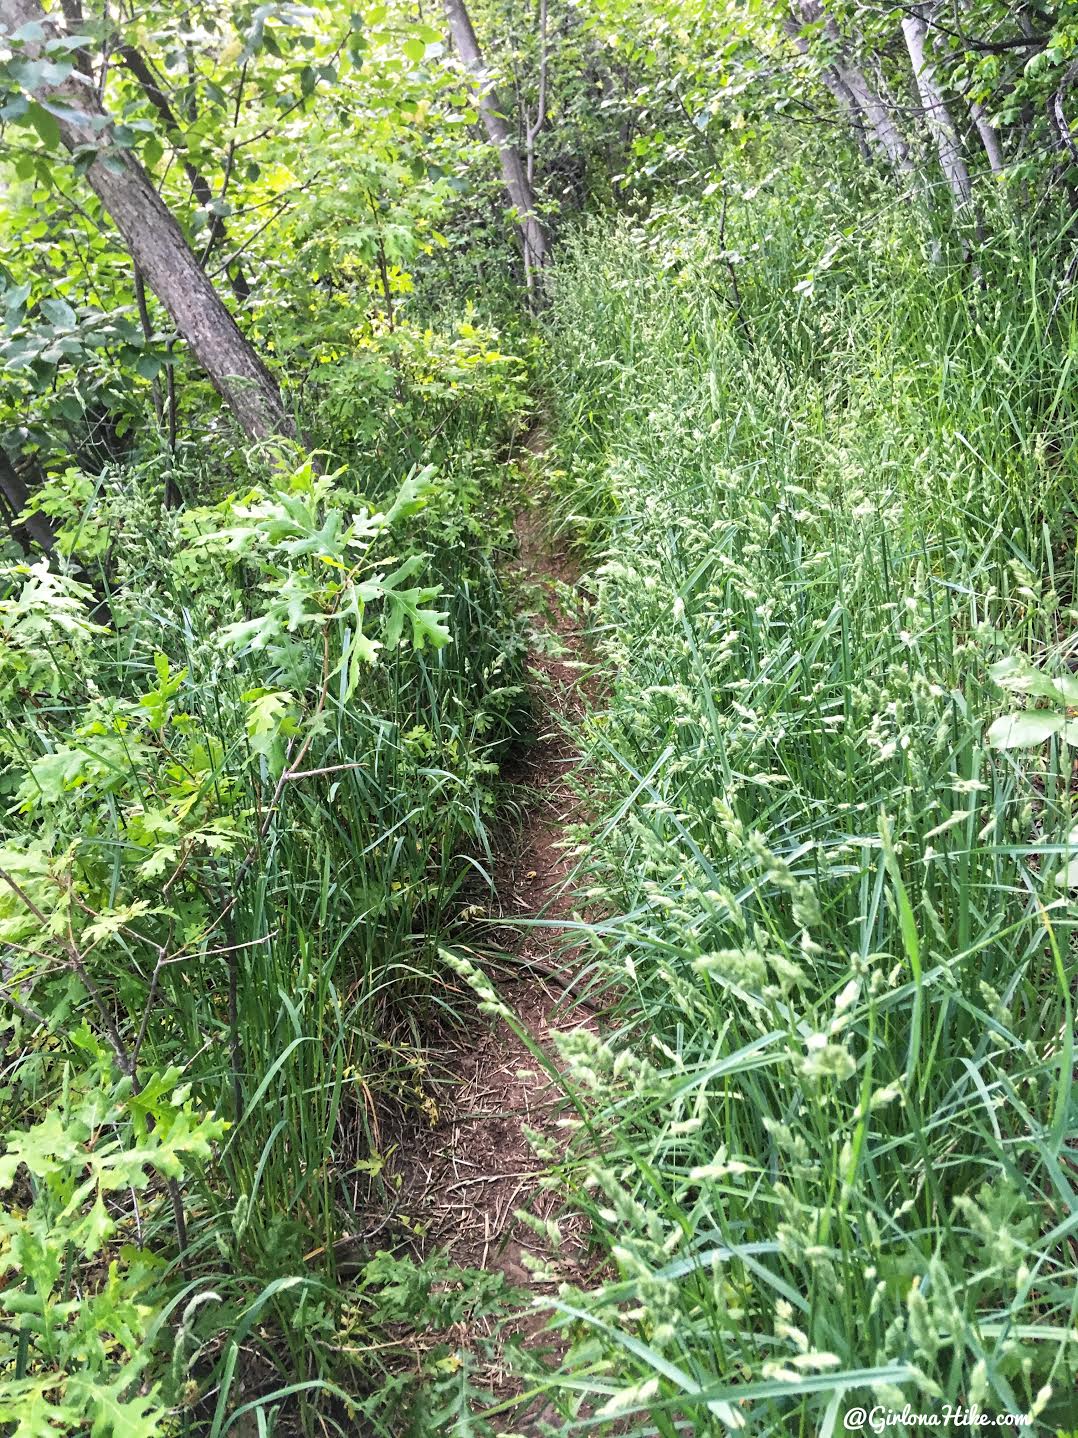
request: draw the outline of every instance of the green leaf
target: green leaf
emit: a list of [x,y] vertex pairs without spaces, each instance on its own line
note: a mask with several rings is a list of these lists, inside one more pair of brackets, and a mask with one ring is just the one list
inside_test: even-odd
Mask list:
[[64,300],[55,298],[41,300],[39,307],[44,316],[54,325],[60,328],[70,329],[75,327],[77,323],[76,313]]
[[372,668],[377,662],[380,645],[359,631],[353,640],[348,657],[343,696],[344,702],[348,702],[356,691],[365,668]]
[[257,689],[245,693],[242,697],[249,706],[245,726],[252,753],[269,756],[279,738],[288,738],[296,733],[295,698],[289,690],[276,691]]
[[451,636],[446,623],[448,612],[419,607],[437,596],[438,590],[428,588],[414,588],[409,590],[392,591],[387,596],[389,611],[386,626],[386,644],[390,649],[400,643],[405,618],[410,622],[413,647],[421,651],[428,642],[435,650],[449,643]]
[[83,1157],[82,1144],[89,1135],[82,1125],[73,1123],[64,1117],[58,1109],[49,1109],[42,1120],[21,1132],[13,1131],[6,1134],[7,1152],[3,1161],[3,1187],[9,1186],[10,1178],[19,1164],[25,1164],[30,1174],[37,1178],[47,1179],[80,1162]]
[[83,1252],[88,1257],[93,1257],[100,1251],[116,1229],[116,1224],[107,1211],[99,1190],[87,1217],[81,1235]]
[[1078,675],[1067,673],[1051,677],[1048,682],[1051,690],[1051,697],[1069,707],[1078,707]]
[[18,1399],[18,1423],[12,1434],[12,1438],[57,1438],[64,1430],[60,1425],[65,1423],[70,1411],[47,1402],[42,1389],[46,1386],[52,1386],[47,1377],[35,1385],[38,1391],[27,1391],[20,1385],[8,1384],[7,1396]]
[[45,36],[45,31],[43,23],[34,19],[25,23],[12,32],[9,38],[13,41],[21,43],[37,43],[43,40]]
[[1032,694],[1073,705],[1078,705],[1078,675],[1066,674],[1052,677],[1031,664],[1023,657],[1011,655],[995,663],[989,667],[990,678],[998,685],[1013,692]]
[[7,290],[3,296],[3,304],[5,309],[10,312],[22,309],[31,293],[31,287],[28,283]]
[[139,1361],[126,1366],[118,1380],[106,1387],[91,1374],[73,1375],[68,1381],[69,1392],[77,1381],[84,1391],[83,1400],[92,1416],[91,1438],[157,1438],[165,1432],[166,1410],[157,1402],[155,1388],[147,1396],[134,1390],[138,1372],[143,1363]]
[[36,131],[43,142],[48,148],[53,149],[59,147],[61,140],[60,126],[55,116],[51,114],[36,101],[31,101],[27,110],[26,119]]
[[72,74],[74,67],[73,61],[63,60],[57,62],[42,57],[33,59],[19,59],[9,63],[9,73],[25,91],[32,92],[39,89],[48,89],[58,86]]
[[431,465],[421,469],[415,470],[404,480],[392,505],[385,516],[387,524],[391,525],[403,519],[409,518],[424,508],[429,498],[436,490],[433,478],[435,471]]
[[[44,49],[47,54],[64,53],[93,46],[95,42],[93,36],[85,34],[68,34],[54,37],[46,42]],[[38,22],[30,22],[34,25]]]
[[1062,730],[1066,721],[1064,715],[1037,710],[1023,712],[1002,717],[993,722],[987,733],[987,741],[990,746],[999,749],[1034,748]]

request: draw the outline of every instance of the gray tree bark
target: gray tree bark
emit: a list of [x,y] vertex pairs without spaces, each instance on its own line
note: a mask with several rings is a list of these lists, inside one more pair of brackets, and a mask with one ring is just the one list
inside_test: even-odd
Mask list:
[[[821,80],[852,127],[856,144],[863,160],[870,162],[872,158],[872,150],[868,142],[865,118],[852,92],[833,67],[825,66],[820,71]],[[797,20],[791,16],[784,21],[784,29],[793,42],[799,53],[806,57],[811,57],[811,47]]]
[[991,123],[983,106],[978,101],[971,101],[969,107],[971,116],[986,153],[993,175],[1000,175],[1005,171],[1006,163],[999,132]]
[[534,121],[528,122],[525,139],[526,159],[526,178],[529,186],[533,185],[534,177],[535,142],[545,123],[549,50],[547,31],[548,9],[547,0],[539,0],[537,23],[539,50],[538,91]]
[[[992,124],[984,107],[978,101],[970,101],[969,106],[970,115],[986,154],[992,174],[996,176],[1003,174],[1006,168],[1006,160],[999,131]],[[958,8],[964,15],[969,12],[972,0],[958,0]],[[1020,13],[1015,16],[1020,26],[1028,33],[1032,33],[1027,20]],[[934,5],[925,12],[926,19],[934,23],[934,16],[938,7]]]
[[834,96],[839,107],[846,115],[854,131],[855,142],[863,159],[868,162],[873,155],[867,138],[865,118],[852,92],[835,70],[827,70],[823,74],[824,83]]
[[[123,45],[115,52],[139,82],[147,98],[159,115],[170,139],[184,143],[182,130],[164,92],[145,59],[133,46]],[[213,201],[213,194],[206,179],[181,149],[182,162],[196,202],[208,211]],[[238,260],[224,271],[237,301],[243,305],[250,299],[251,291],[241,264]],[[227,246],[229,237],[225,218],[211,214],[209,222],[211,230],[211,250],[218,242],[223,247]]]
[[972,200],[972,188],[968,171],[961,150],[958,135],[943,96],[936,81],[934,68],[927,50],[927,28],[922,14],[916,8],[903,18],[901,25],[927,126],[936,146],[940,166],[958,209],[967,208]]
[[503,181],[511,204],[516,211],[526,267],[529,271],[540,269],[549,261],[549,242],[544,228],[536,213],[534,197],[521,156],[514,143],[502,104],[490,85],[480,48],[464,0],[444,0],[444,7],[453,43],[463,63],[477,83],[479,110],[490,142],[498,151]]
[[[58,83],[43,82],[33,90],[34,98],[67,107],[57,118],[62,141],[69,151],[94,154],[85,174],[145,278],[250,440],[259,440],[273,434],[295,433],[275,381],[242,333],[189,246],[178,223],[159,196],[144,168],[129,150],[114,143],[111,122],[88,79],[77,70]],[[36,0],[0,0],[0,23],[9,33],[34,21],[49,37],[64,33]],[[42,47],[28,42],[23,49],[31,56]]]
[[804,24],[822,24],[823,33],[832,49],[831,67],[837,80],[850,95],[865,118],[870,134],[892,168],[900,174],[912,175],[914,168],[906,142],[894,121],[885,102],[856,61],[837,24],[818,0],[799,0],[798,11]]

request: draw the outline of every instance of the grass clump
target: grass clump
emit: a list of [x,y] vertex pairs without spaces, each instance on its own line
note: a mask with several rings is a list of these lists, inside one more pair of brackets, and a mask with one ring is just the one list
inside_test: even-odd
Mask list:
[[[1059,865],[1074,824],[1070,749],[1056,737],[1029,751],[992,748],[985,731],[1012,703],[993,680],[991,666],[1020,654],[1061,673],[1073,622],[1073,403],[1067,385],[1074,331],[1048,322],[1054,296],[1020,273],[979,289],[962,269],[929,263],[917,215],[895,213],[859,234],[827,195],[797,199],[773,182],[730,215],[734,238],[700,205],[583,233],[559,271],[547,365],[563,455],[565,509],[591,529],[596,641],[612,681],[585,732],[594,823],[584,845],[587,894],[603,914],[588,935],[615,1014],[604,1040],[578,1034],[563,1054],[590,1113],[562,1176],[611,1262],[602,1281],[553,1305],[572,1342],[553,1392],[566,1419],[601,1432],[832,1433],[854,1401],[923,1409],[957,1400],[993,1413],[1036,1413],[1040,1432],[1069,1422],[1077,1358],[1072,1135],[1073,904]],[[805,284],[805,272],[843,234],[842,259]],[[742,256],[737,306],[723,279],[729,252]]]

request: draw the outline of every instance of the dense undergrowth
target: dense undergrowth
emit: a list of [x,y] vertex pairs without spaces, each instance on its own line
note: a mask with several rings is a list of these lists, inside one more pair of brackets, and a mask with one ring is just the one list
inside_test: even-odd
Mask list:
[[[1076,423],[1078,149],[1072,135],[1078,32],[1073,4],[627,1],[213,4],[0,0],[0,1433],[18,1438],[461,1438],[581,1432],[832,1436],[855,1404],[1031,1415],[1034,1432],[1078,1434],[1074,1059]],[[577,891],[534,916],[549,936],[574,907],[555,978],[597,1004],[554,1061],[478,970],[520,906],[553,898],[551,803],[532,807],[544,859],[513,894],[493,894],[501,824],[518,811],[534,681],[562,644],[546,610],[567,581],[531,585],[516,560],[510,513],[546,466],[510,459],[543,409],[554,489],[522,498],[579,542],[596,665],[574,750],[581,750]],[[463,1272],[424,1226],[424,1149],[505,1122],[493,1162],[518,1157],[528,1115],[442,1107],[480,1021],[507,1021],[567,1095],[511,1201],[476,1197],[485,1269]],[[557,1224],[530,1216],[539,1252],[503,1266],[533,1180],[564,1193],[573,1215],[572,1268],[590,1287],[559,1287]],[[536,1293],[555,1330],[537,1334]]]
[[[15,1201],[5,1217],[2,1425],[21,1433],[229,1431],[258,1398],[260,1432],[276,1412],[321,1411],[352,1428],[370,1382],[369,1330],[397,1315],[401,1277],[363,1236],[389,1209],[383,1175],[395,1112],[427,1102],[424,1052],[430,1021],[454,1001],[436,950],[487,879],[498,753],[519,729],[522,642],[494,564],[506,536],[498,451],[526,411],[524,364],[498,350],[495,336],[467,323],[425,336],[421,365],[407,362],[407,330],[324,370],[309,419],[339,447],[320,467],[284,445],[235,456],[225,476],[192,457],[177,477],[189,501],[183,511],[161,511],[154,463],[106,468],[85,494],[70,474],[38,496],[52,511],[65,561],[11,566],[0,612],[4,807],[0,924],[15,1001],[1,1097],[10,1127],[0,1177]],[[359,367],[366,382],[362,412],[344,408]]]
[[[566,1422],[616,1433],[834,1433],[854,1400],[926,1411],[957,1400],[991,1413],[1039,1413],[1037,1432],[1073,1426],[1076,1329],[1073,1052],[1074,920],[1065,855],[1074,824],[1070,748],[1057,735],[1074,692],[1074,324],[1032,262],[1023,273],[987,255],[981,282],[956,252],[942,261],[918,211],[864,203],[860,225],[845,198],[774,178],[736,209],[681,204],[644,222],[588,227],[560,259],[545,371],[556,410],[564,515],[592,547],[595,640],[611,689],[584,729],[594,826],[582,838],[590,959],[615,1015],[603,1040],[579,1033],[564,1053],[589,1117],[562,1175],[609,1265],[591,1291],[563,1293],[554,1312],[573,1342],[554,1390]],[[1033,719],[1014,691],[1045,695]]]

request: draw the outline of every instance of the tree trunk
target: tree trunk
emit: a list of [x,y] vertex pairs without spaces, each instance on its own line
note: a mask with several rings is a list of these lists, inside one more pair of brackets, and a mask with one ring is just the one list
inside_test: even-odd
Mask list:
[[0,509],[12,536],[26,554],[32,554],[36,548],[48,555],[55,546],[55,536],[52,524],[48,516],[42,513],[36,513],[20,518],[30,498],[28,487],[15,465],[4,452],[0,450]]
[[1063,182],[1072,214],[1078,211],[1078,193],[1068,177],[1072,168],[1078,161],[1078,149],[1065,112],[1066,96],[1071,86],[1078,77],[1078,62],[1073,62],[1064,74],[1058,87],[1048,98],[1046,105],[1046,115],[1054,147],[1059,152],[1060,158],[1053,171],[1053,183]]
[[503,108],[488,82],[482,55],[464,0],[444,0],[444,7],[453,43],[463,63],[476,81],[480,113],[490,142],[498,150],[503,180],[510,202],[517,214],[526,267],[530,270],[540,269],[549,262],[549,244],[545,231],[535,211],[534,197],[519,153],[514,144]]
[[987,113],[979,102],[971,101],[969,107],[971,116],[986,153],[992,173],[997,176],[1005,173],[1006,163],[999,133],[989,120]]
[[534,170],[535,142],[545,123],[549,50],[547,30],[548,12],[547,0],[539,0],[537,22],[539,49],[538,88],[535,117],[527,126],[525,143],[526,147],[526,179],[530,188],[534,182]]
[[833,49],[832,68],[838,81],[851,96],[865,117],[871,135],[893,169],[900,174],[912,175],[914,169],[906,142],[892,118],[886,103],[873,86],[853,56],[833,18],[825,11],[819,0],[800,0],[799,11],[803,22],[807,24],[823,23],[823,32]]
[[840,75],[833,69],[828,69],[822,74],[823,82],[832,93],[839,107],[846,115],[853,129],[856,144],[862,159],[867,162],[871,160],[872,152],[867,139],[865,119],[854,95]]
[[913,10],[902,19],[901,26],[915,77],[927,126],[936,146],[941,168],[958,210],[968,207],[972,199],[972,189],[968,171],[962,156],[957,133],[942,94],[936,82],[934,69],[927,55],[927,29],[921,11]]
[[[32,91],[36,97],[71,109],[57,118],[63,144],[72,151],[95,152],[85,177],[119,231],[138,267],[250,440],[295,432],[275,382],[233,319],[187,243],[180,226],[157,193],[146,171],[130,151],[113,142],[110,122],[87,79],[76,71],[58,84],[41,83]],[[61,33],[35,0],[0,0],[0,20],[9,33],[34,21],[52,35]],[[27,54],[39,53],[44,42],[24,46]]]
[[[146,97],[156,110],[169,137],[183,146],[183,132],[163,90],[142,54],[131,45],[122,45],[115,52],[138,81]],[[211,250],[218,243],[227,247],[228,233],[225,219],[208,211],[214,198],[208,182],[184,152],[182,161],[194,198],[200,206],[207,210],[211,229]],[[235,297],[241,305],[249,301],[251,290],[239,261],[224,270]]]
[[[859,153],[866,164],[872,161],[872,151],[867,138],[865,118],[852,92],[834,67],[823,67],[820,71],[820,78],[851,125]],[[800,54],[810,58],[811,48],[797,20],[790,16],[784,23],[784,28]]]
[[[126,44],[118,47],[114,52],[137,79],[146,97],[156,110],[169,137],[183,153],[182,164],[197,203],[209,212],[213,197],[209,184],[184,151],[182,130],[161,85],[147,61],[135,47]],[[224,270],[236,300],[243,305],[250,299],[251,290],[239,260]],[[85,30],[81,0],[61,0],[61,6],[69,34],[78,35]],[[227,245],[228,233],[224,217],[210,215],[211,239],[201,262],[204,266],[216,242]],[[88,81],[94,80],[88,53],[80,48],[72,53],[77,68]]]
[[[977,101],[969,101],[970,115],[988,159],[991,171],[994,176],[1002,175],[1006,168],[1006,161],[999,132],[991,122],[985,108]],[[971,7],[971,0],[958,0],[958,8],[963,15],[967,15]],[[937,6],[927,12],[927,17],[933,24]],[[1021,27],[1023,23],[1023,18],[1020,14],[1015,17]],[[1032,33],[1026,21],[1025,27],[1028,33]]]

